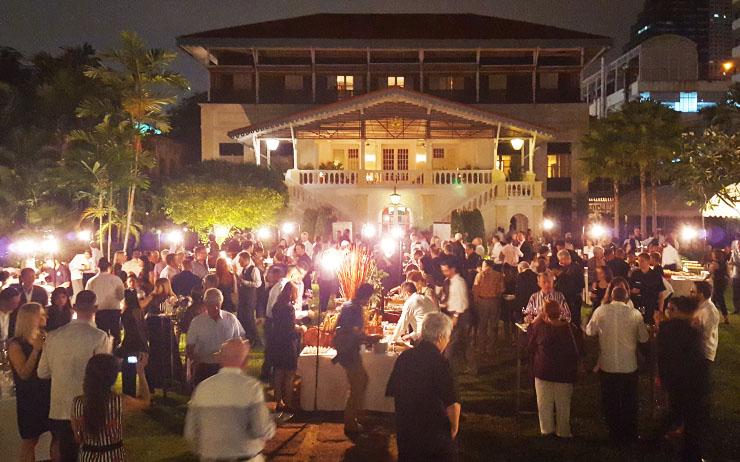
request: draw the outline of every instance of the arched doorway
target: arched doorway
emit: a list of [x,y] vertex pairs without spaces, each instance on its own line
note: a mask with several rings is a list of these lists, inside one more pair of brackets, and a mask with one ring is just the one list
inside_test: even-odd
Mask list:
[[390,205],[382,210],[381,215],[381,229],[383,233],[389,233],[398,226],[406,232],[410,230],[412,223],[411,212],[411,208],[401,205],[396,206],[394,205]]
[[528,219],[527,216],[520,213],[516,213],[510,220],[509,230],[516,232],[526,232],[529,227]]

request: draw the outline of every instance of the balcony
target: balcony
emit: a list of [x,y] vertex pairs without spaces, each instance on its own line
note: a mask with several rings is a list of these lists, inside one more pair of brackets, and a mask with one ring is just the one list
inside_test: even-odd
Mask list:
[[317,190],[335,188],[339,186],[368,187],[391,187],[395,186],[416,187],[420,186],[445,188],[453,186],[463,186],[480,187],[486,190],[495,189],[495,197],[504,198],[530,198],[541,197],[542,183],[538,182],[519,181],[507,182],[496,181],[493,170],[289,170],[286,175],[288,182],[298,186],[302,186]]

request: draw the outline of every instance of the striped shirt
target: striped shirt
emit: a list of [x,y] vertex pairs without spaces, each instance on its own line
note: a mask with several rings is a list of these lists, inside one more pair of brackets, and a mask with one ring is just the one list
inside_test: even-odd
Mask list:
[[[72,415],[72,421],[75,422],[75,427],[81,429],[79,458],[78,462],[117,462],[126,460],[125,452],[122,443],[123,439],[122,422],[122,400],[120,395],[116,393],[111,393],[107,406],[105,424],[103,430],[98,434],[90,434],[84,426],[84,396],[78,396],[73,400]],[[107,451],[102,449],[108,447]]]
[[571,313],[568,305],[562,293],[554,290],[552,292],[546,293],[541,290],[531,296],[527,305],[523,312],[525,317],[531,316],[533,318],[537,317],[547,301],[554,300],[561,304],[561,317],[569,321],[571,320]]

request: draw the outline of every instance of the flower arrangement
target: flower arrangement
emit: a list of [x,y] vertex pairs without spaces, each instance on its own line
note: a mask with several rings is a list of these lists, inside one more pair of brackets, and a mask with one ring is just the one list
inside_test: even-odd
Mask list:
[[371,275],[375,272],[376,264],[374,259],[367,249],[358,247],[353,247],[347,254],[340,265],[337,273],[339,284],[340,292],[343,298],[350,301],[354,296],[358,287],[362,284],[368,282]]

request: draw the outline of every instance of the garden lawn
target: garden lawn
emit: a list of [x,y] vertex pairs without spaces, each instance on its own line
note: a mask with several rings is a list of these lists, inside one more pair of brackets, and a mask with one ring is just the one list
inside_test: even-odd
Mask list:
[[[655,461],[671,460],[674,448],[662,440],[657,418],[650,417],[652,411],[649,374],[643,372],[640,383],[640,432],[644,440],[638,447],[622,450],[610,446],[601,414],[599,386],[596,374],[590,373],[576,385],[572,407],[572,424],[575,437],[569,441],[540,437],[536,413],[515,414],[516,364],[513,347],[502,347],[489,368],[482,368],[477,376],[463,375],[460,381],[463,417],[459,438],[461,461],[548,461],[552,460],[585,461],[622,461],[626,460]],[[289,425],[281,428],[265,450],[269,461],[312,460],[323,462],[346,460],[395,461],[396,451],[392,416],[374,415],[371,419],[372,436],[369,440],[356,446],[342,436],[341,417],[338,413],[298,415]],[[706,458],[712,461],[740,460],[740,316],[731,315],[731,325],[720,325],[719,348],[713,374],[712,419],[706,443]],[[125,443],[131,461],[196,461],[181,436],[188,397],[170,393],[165,399],[158,392],[151,410],[131,417],[125,422]],[[533,391],[523,391],[522,396],[522,410],[536,411]],[[256,376],[262,361],[261,352],[254,352],[249,367],[250,373]],[[596,349],[591,338],[588,343],[589,364],[594,364]]]

